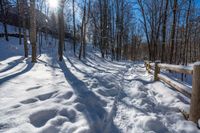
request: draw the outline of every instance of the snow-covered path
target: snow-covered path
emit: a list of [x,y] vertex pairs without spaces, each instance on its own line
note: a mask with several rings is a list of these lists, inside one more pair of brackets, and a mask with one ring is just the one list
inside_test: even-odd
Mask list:
[[152,76],[146,73],[143,63],[131,62],[117,62],[102,59],[97,53],[88,53],[87,59],[80,61],[70,53],[67,53],[63,62],[59,62],[55,59],[56,55],[52,53],[50,54],[44,54],[38,57],[38,63],[32,64],[29,59],[24,59],[20,56],[14,56],[0,61],[0,132],[24,133],[28,132],[39,133],[101,133],[115,133],[119,132],[126,133],[144,133],[148,132],[165,133],[169,132],[176,133],[197,133],[199,131],[193,123],[185,120],[179,109],[183,109],[188,110],[190,101],[179,93],[172,90],[166,85],[161,82],[153,82]]
[[123,91],[126,95],[118,101],[117,110],[117,114],[115,119],[116,123],[122,132],[136,133],[147,132],[165,133],[178,132],[176,133],[183,132],[200,132],[196,129],[194,124],[185,120],[179,109],[188,109],[188,105],[189,103],[185,97],[178,93],[170,89],[164,84],[160,82],[153,82],[153,77],[145,72],[145,70],[141,64],[137,64],[130,68],[129,67],[129,71],[125,75],[124,81]]
[[[120,80],[117,76],[118,70],[124,69],[124,67],[112,64],[107,61],[107,66],[101,67],[102,64],[97,64],[97,61],[88,60],[89,64],[79,61],[75,58],[65,58],[65,62],[59,63],[56,61],[54,55],[48,55],[44,54],[38,58],[38,63],[32,65],[29,58],[25,60],[19,56],[10,58],[1,62],[0,84],[1,88],[0,93],[0,105],[1,103],[0,112],[0,131],[5,132],[5,131],[12,132],[26,132],[30,131],[35,132],[81,132],[85,131],[94,132],[118,132],[118,128],[114,126],[113,121],[112,107],[115,100],[114,96],[117,95],[119,87],[115,88],[116,87],[115,83],[118,84],[117,79]],[[111,64],[115,68],[113,69],[109,68]],[[112,81],[112,77],[116,79],[116,81]]]

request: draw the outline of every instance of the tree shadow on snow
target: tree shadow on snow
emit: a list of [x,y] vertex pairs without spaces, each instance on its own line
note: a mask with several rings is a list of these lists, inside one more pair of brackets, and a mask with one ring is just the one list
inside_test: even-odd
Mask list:
[[6,82],[14,78],[27,72],[31,70],[34,65],[34,64],[28,61],[28,58],[25,63],[26,64],[27,64],[25,68],[21,68],[21,71],[17,73],[15,73],[11,75],[5,77],[1,79],[0,80],[0,85],[1,85]]
[[[115,68],[114,71],[116,71],[115,69],[119,69],[119,68],[117,68],[116,66],[111,66],[107,62],[103,62],[104,64],[99,64],[97,61],[96,62],[92,62],[91,59],[88,59],[87,57],[86,61],[84,61],[89,63],[95,66],[99,66],[101,68],[105,69],[103,71],[105,71],[105,70],[110,70],[110,71],[113,71],[113,68]],[[109,67],[106,67],[106,65],[109,65]],[[112,69],[110,67],[112,67]],[[102,62],[102,61],[99,61]],[[105,65],[105,64],[107,64]]]
[[75,66],[73,62],[67,57],[66,57],[71,66],[74,68],[79,72],[84,74],[88,76],[88,74]]
[[153,80],[149,81],[144,80],[140,78],[136,78],[132,80],[135,81],[141,82],[144,86],[150,84],[154,83],[154,81]]
[[7,71],[13,68],[19,64],[19,63],[23,63],[22,62],[24,58],[25,57],[21,57],[15,60],[13,60],[13,61],[8,63],[9,66],[1,70],[0,69],[0,73]]
[[93,65],[91,65],[86,62],[90,62],[86,60],[84,61],[85,60],[81,60],[82,63],[88,67],[92,68],[100,72],[107,72],[105,70],[97,68],[96,66],[95,68],[95,65],[98,66],[96,65],[101,66],[97,64],[94,64],[90,63]]
[[86,111],[83,111],[84,115],[86,116],[87,120],[90,125],[90,128],[91,132],[100,133],[118,133],[119,131],[119,129],[113,124],[113,120],[111,116],[110,118],[110,115],[103,107],[104,102],[91,91],[89,91],[85,84],[75,76],[73,75],[66,65],[64,61],[59,63],[60,67],[62,70],[64,74],[66,79],[73,88],[78,97],[80,97],[79,102],[85,105],[86,109]]
[[[50,66],[51,68],[56,69],[56,68],[59,69],[59,67],[57,67],[55,62],[52,61],[52,62],[45,61],[38,58],[39,59],[37,59],[39,63],[42,63],[46,65],[46,66]],[[52,60],[53,60],[53,59],[52,58]]]

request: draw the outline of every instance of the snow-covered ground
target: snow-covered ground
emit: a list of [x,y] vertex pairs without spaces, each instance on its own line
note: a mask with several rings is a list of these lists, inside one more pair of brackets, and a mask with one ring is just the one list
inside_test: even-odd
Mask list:
[[38,56],[38,63],[32,64],[30,58],[26,59],[23,58],[23,47],[17,44],[18,40],[15,38],[9,38],[12,39],[8,43],[0,39],[0,132],[15,133],[104,133],[116,133],[120,132],[125,133],[196,133],[200,132],[194,123],[186,121],[180,110],[189,111],[189,106],[190,100],[161,82],[153,82],[153,77],[146,72],[142,62],[133,62],[127,61],[119,62],[102,59],[97,51],[90,48],[86,59],[80,61],[72,55],[71,46],[68,46],[63,62],[57,62],[56,47],[47,47],[41,56]]

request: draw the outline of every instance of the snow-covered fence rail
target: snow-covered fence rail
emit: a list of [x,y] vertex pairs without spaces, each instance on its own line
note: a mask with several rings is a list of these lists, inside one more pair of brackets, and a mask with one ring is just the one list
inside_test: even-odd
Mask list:
[[194,69],[190,66],[175,65],[165,64],[158,64],[159,68],[165,69],[177,72],[177,73],[192,74],[193,70]]
[[[168,84],[184,95],[191,99],[191,105],[190,109],[189,120],[193,121],[193,122],[197,123],[200,118],[200,63],[195,63],[193,67],[188,66],[176,65],[167,64],[163,64],[157,61],[158,62],[153,63],[149,61],[145,61],[145,66],[147,71],[152,74],[154,75],[154,81],[161,80]],[[187,74],[192,75],[192,88],[189,87],[180,82],[174,80],[167,76],[163,74],[160,74],[160,69],[164,69],[172,71],[179,73]]]

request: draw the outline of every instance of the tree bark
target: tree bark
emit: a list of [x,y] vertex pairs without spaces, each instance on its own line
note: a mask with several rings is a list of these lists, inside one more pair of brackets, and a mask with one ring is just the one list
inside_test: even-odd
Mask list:
[[73,35],[73,39],[74,51],[74,55],[76,55],[76,27],[75,14],[75,0],[73,0],[73,4],[72,2],[73,6],[72,4],[73,8],[73,29],[74,27]]
[[165,54],[166,40],[166,26],[167,20],[168,8],[168,4],[169,0],[166,0],[166,3],[165,8],[163,21],[162,32],[162,49],[161,58],[161,62],[164,62],[165,58]]
[[9,41],[8,36],[7,26],[7,22],[6,19],[7,21],[6,16],[6,12],[7,12],[5,8],[6,4],[5,5],[5,0],[1,0],[0,3],[1,13],[3,16],[3,22],[4,32],[5,36],[4,34],[6,41]]
[[62,61],[63,59],[63,55],[64,41],[65,32],[64,29],[64,15],[63,11],[64,9],[64,5],[65,1],[62,0],[60,3],[60,9],[58,15],[59,30],[59,45],[58,49],[59,61]]
[[30,40],[32,47],[32,61],[33,63],[37,62],[36,55],[37,51],[36,38],[36,21],[35,6],[35,0],[30,0]]
[[20,3],[19,5],[21,10],[21,14],[23,21],[22,19],[23,31],[23,36],[24,40],[23,38],[24,46],[24,57],[27,58],[28,56],[28,52],[27,39],[26,24],[26,11],[25,7],[23,3]]
[[176,26],[176,20],[177,16],[176,18],[177,6],[177,0],[174,0],[173,11],[173,20],[171,32],[171,43],[170,58],[170,65],[173,61],[174,49],[175,38]]

